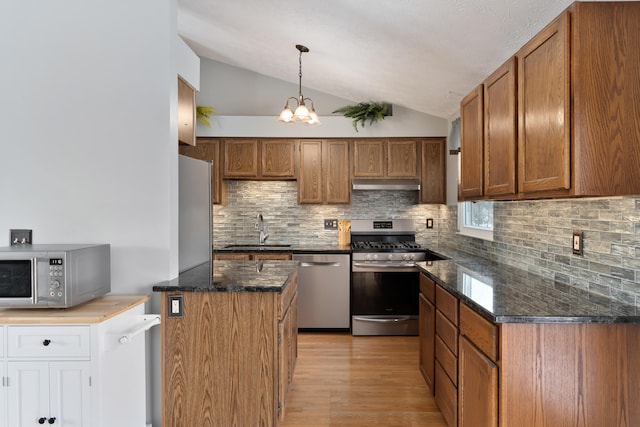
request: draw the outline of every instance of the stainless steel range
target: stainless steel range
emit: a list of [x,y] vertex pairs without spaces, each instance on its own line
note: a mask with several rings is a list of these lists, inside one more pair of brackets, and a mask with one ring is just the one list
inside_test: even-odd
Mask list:
[[352,335],[418,335],[419,273],[415,265],[416,261],[442,259],[415,242],[415,227],[412,219],[397,219],[393,220],[351,220],[352,267],[351,292]]

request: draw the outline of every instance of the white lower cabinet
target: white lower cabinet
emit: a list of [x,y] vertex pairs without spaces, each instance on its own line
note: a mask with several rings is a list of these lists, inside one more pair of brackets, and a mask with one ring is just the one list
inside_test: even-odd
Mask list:
[[[0,375],[2,382],[0,389],[0,427],[18,427],[44,425],[63,427],[138,427],[146,425],[146,415],[145,334],[137,332],[146,321],[143,302],[147,299],[138,297],[141,302],[126,309],[121,308],[113,315],[97,312],[93,323],[88,315],[82,324],[71,322],[60,326],[60,319],[50,319],[45,314],[38,324],[13,324],[0,316]],[[103,301],[101,306],[111,306]]]
[[[6,396],[6,389],[5,384],[7,376],[6,375],[6,362],[0,360],[0,422],[0,427],[7,427],[7,423]],[[2,338],[2,333],[0,330],[0,341]]]
[[90,362],[39,362],[8,362],[8,376],[11,380],[7,389],[8,393],[9,416],[8,425],[16,427],[31,426],[38,424],[45,424],[68,427],[83,427],[91,425],[90,414]]

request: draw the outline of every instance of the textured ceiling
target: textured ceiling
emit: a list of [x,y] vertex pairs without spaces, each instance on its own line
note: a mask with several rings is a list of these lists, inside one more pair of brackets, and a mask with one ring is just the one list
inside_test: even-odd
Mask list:
[[198,55],[296,84],[298,80],[298,53],[295,44],[305,44],[311,52],[303,54],[303,86],[357,102],[370,100],[387,102],[447,119],[458,110],[461,98],[519,49],[522,45],[570,4],[570,0],[290,0],[178,0],[178,32]]

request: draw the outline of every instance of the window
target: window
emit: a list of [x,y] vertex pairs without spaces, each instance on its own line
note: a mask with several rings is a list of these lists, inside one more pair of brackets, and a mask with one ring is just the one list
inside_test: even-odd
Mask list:
[[465,235],[475,237],[487,240],[493,240],[493,201],[479,201],[477,202],[460,202],[458,205],[458,233]]

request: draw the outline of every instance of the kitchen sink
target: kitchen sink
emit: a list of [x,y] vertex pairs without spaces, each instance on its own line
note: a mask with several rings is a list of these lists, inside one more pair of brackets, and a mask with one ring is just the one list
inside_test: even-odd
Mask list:
[[262,245],[240,244],[234,244],[230,245],[226,245],[223,249],[230,249],[243,250],[250,251],[263,250],[284,249],[292,247],[290,244],[268,244]]

